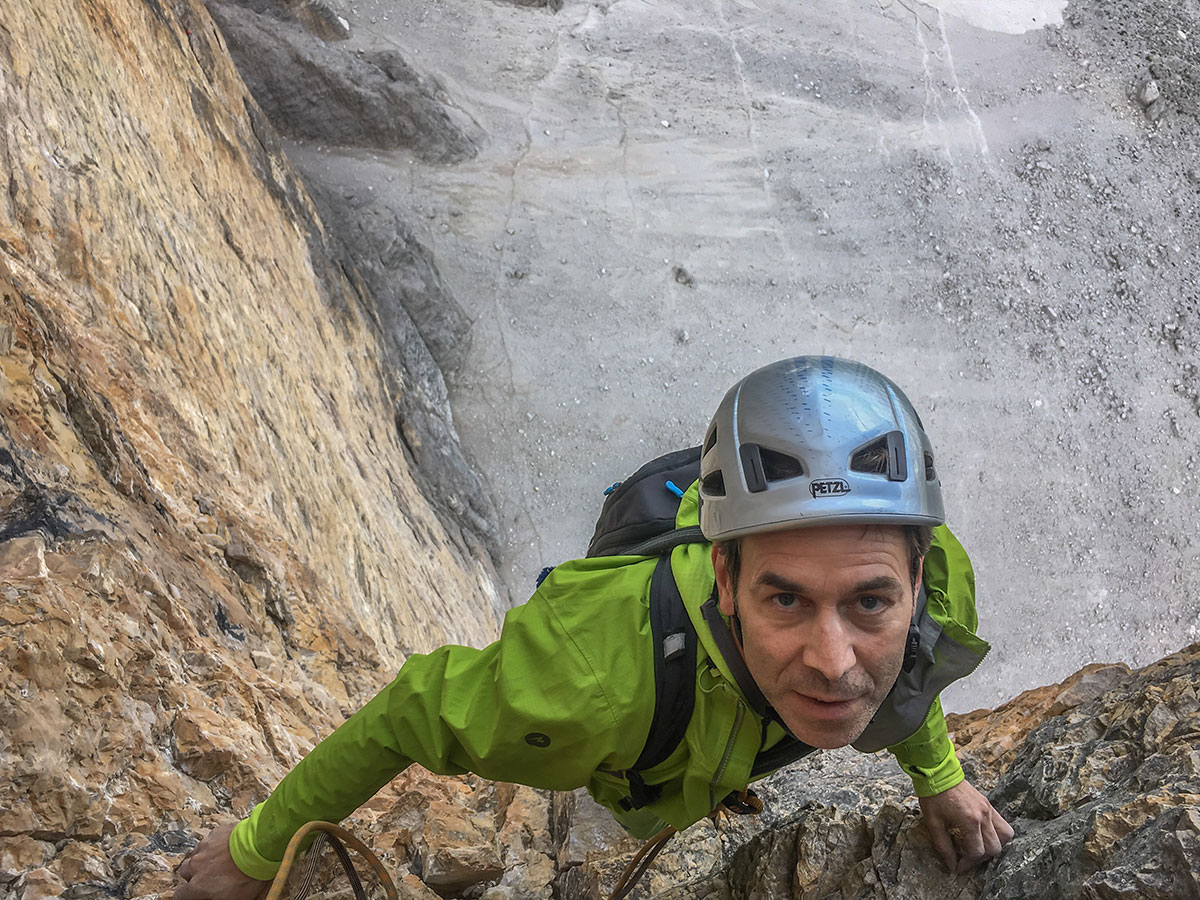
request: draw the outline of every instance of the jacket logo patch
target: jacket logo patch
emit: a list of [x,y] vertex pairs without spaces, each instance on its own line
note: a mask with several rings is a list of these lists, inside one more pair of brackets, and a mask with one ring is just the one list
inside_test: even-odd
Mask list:
[[532,746],[542,748],[548,747],[551,742],[550,737],[544,733],[536,732],[532,732],[525,735],[525,741]]
[[812,481],[810,485],[811,494],[814,498],[826,496],[838,496],[847,494],[852,490],[846,481],[842,479],[822,479]]

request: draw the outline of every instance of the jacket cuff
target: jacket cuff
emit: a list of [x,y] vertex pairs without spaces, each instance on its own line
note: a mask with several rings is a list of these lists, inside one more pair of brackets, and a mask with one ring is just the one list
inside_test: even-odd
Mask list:
[[243,873],[249,877],[261,880],[272,880],[280,868],[282,860],[268,860],[260,854],[253,843],[258,817],[264,805],[258,804],[249,817],[239,822],[230,835],[229,850],[234,862]]
[[920,798],[929,797],[946,791],[963,781],[965,777],[962,767],[956,757],[953,746],[949,745],[945,757],[938,763],[931,767],[920,766],[901,761],[900,766],[912,779],[916,796]]
[[952,788],[965,778],[949,737],[939,697],[933,703],[921,727],[906,740],[889,748],[896,758],[901,768],[912,779],[916,795],[920,797],[928,797]]

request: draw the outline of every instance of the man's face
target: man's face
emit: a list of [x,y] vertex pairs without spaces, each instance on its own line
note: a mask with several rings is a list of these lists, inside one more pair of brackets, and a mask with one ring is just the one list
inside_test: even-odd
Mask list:
[[[736,593],[736,607],[742,627],[742,647],[746,665],[766,699],[797,738],[820,749],[848,745],[861,734],[895,682],[901,668],[915,600],[905,536],[899,527],[851,525],[789,530],[743,537],[740,542],[741,568]],[[735,590],[721,556],[713,549],[721,611],[728,616],[735,612]]]

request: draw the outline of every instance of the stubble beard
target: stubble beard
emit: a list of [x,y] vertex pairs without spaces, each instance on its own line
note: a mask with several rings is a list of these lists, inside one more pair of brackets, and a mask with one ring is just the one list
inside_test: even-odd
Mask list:
[[[775,696],[767,696],[768,701],[794,736],[810,745],[826,749],[850,745],[863,733],[889,694],[901,669],[902,656],[890,662],[879,684],[864,670],[853,671],[833,682],[814,672],[806,672],[802,677],[772,691]],[[805,706],[798,693],[810,697],[853,699],[853,714],[844,719],[822,720],[807,714],[800,707]]]

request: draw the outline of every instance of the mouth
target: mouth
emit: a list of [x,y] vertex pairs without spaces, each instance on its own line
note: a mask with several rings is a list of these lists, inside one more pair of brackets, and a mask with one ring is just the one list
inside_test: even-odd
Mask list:
[[848,698],[825,698],[796,692],[795,695],[799,700],[804,712],[811,717],[819,719],[834,720],[844,718],[852,714],[860,698],[856,697]]

